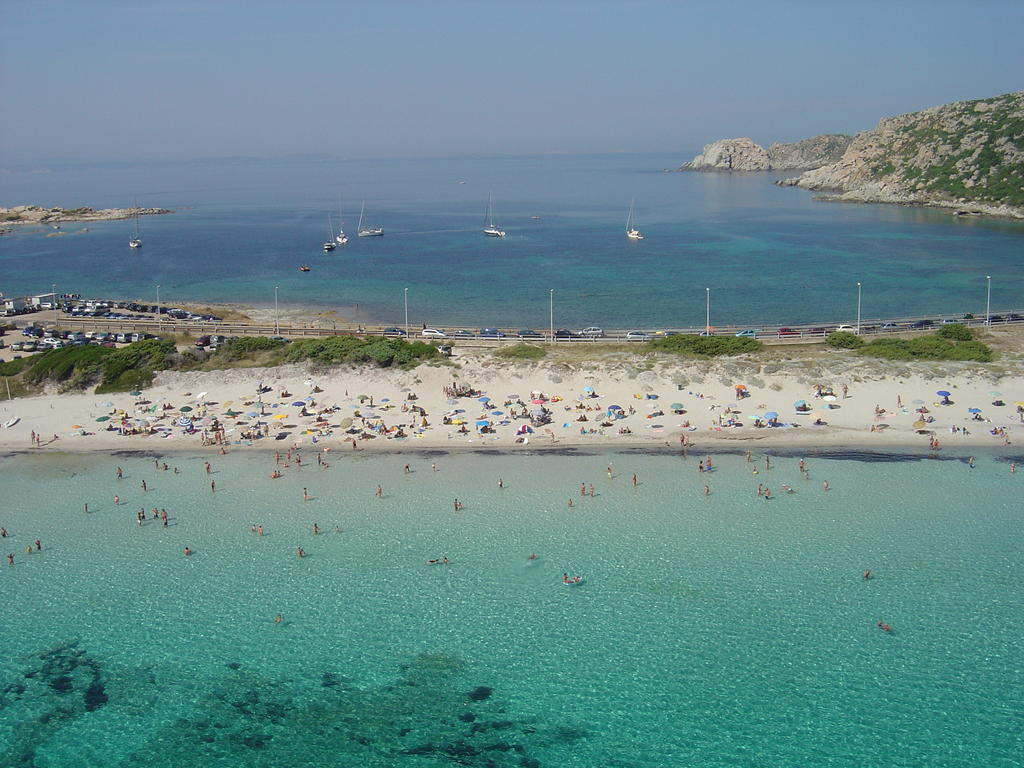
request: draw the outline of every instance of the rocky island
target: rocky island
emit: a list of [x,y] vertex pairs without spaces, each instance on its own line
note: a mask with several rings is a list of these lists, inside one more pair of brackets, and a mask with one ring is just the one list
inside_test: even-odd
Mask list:
[[166,214],[174,213],[170,210],[159,208],[117,208],[97,210],[87,207],[68,209],[57,207],[46,208],[34,205],[21,205],[9,208],[0,207],[0,225],[21,224],[54,224],[66,222],[104,221],[126,219],[135,216]]
[[859,202],[877,202],[935,206],[953,209],[958,215],[977,214],[1024,218],[1024,90],[991,98],[958,102],[881,120],[876,128],[856,134],[839,160],[778,184],[836,192],[822,199]]
[[775,143],[766,149],[749,138],[723,139],[704,146],[702,153],[680,167],[679,171],[747,171],[802,170],[814,169],[838,161],[851,142],[851,136],[840,134],[826,134],[792,143]]

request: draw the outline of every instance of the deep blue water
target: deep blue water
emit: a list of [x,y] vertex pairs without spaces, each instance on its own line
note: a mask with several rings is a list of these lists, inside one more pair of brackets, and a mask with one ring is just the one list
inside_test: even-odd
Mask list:
[[[944,212],[890,206],[823,203],[806,191],[773,186],[780,174],[731,175],[664,173],[686,158],[680,154],[379,160],[224,160],[195,163],[53,168],[47,173],[16,173],[0,178],[0,203],[104,207],[139,204],[176,209],[172,216],[142,218],[142,252],[128,250],[129,222],[66,226],[62,237],[38,229],[0,238],[0,291],[13,295],[50,290],[155,301],[158,283],[163,301],[205,300],[271,305],[276,285],[281,303],[337,306],[342,316],[358,322],[403,320],[404,288],[408,288],[410,323],[548,327],[550,290],[554,291],[554,325],[652,328],[704,324],[706,288],[710,288],[712,325],[855,320],[857,281],[862,283],[863,318],[985,310],[986,275],[992,275],[992,311],[1021,306],[1024,295],[1024,224],[955,218]],[[339,195],[350,243],[328,255],[321,251],[331,212],[337,224]],[[496,222],[509,233],[503,241],[484,237],[481,229],[488,193],[493,191]],[[385,238],[354,238],[360,200],[367,201],[367,224],[386,228]],[[625,218],[632,198],[646,239],[635,243],[624,238]],[[305,262],[314,268],[304,275],[296,269]]]

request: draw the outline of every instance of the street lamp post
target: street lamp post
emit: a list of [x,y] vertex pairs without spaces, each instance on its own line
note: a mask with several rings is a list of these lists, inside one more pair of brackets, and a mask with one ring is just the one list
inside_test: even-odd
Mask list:
[[986,274],[987,288],[986,311],[985,325],[990,327],[991,323],[990,303],[991,295],[991,276]]
[[160,303],[160,286],[158,283],[156,286],[157,314],[158,328],[159,328],[161,322]]
[[54,313],[54,322],[56,323],[58,320],[58,311],[57,306],[58,306],[56,289],[56,285],[52,283],[52,298]]
[[857,286],[858,290],[857,295],[857,317],[856,330],[858,336],[861,330],[861,290],[862,284],[859,282],[857,282]]
[[279,325],[278,302],[278,286],[274,286],[274,304],[275,308],[274,317],[274,323],[275,335],[279,335]]
[[710,288],[706,286],[706,323],[705,332],[710,334]]
[[550,338],[553,343],[554,340],[553,305],[553,289],[549,289],[549,324]]
[[406,338],[408,338],[409,332],[408,307],[408,286],[404,290],[404,298],[405,320],[405,332]]

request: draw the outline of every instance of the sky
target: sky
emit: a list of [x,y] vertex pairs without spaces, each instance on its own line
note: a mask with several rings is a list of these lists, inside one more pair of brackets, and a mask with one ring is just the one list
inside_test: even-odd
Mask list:
[[409,0],[312,1],[158,0],[68,2],[0,0],[0,169],[69,161],[87,162],[324,155],[342,158],[618,152],[679,152],[683,162],[708,141],[745,135],[764,145],[833,132],[852,133],[874,127],[879,118],[955,101],[1024,89],[1024,0],[776,0],[654,1]]

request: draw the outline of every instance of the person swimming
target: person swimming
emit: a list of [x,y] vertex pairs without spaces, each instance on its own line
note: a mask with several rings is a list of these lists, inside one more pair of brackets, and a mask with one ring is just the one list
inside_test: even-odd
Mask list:
[[885,623],[881,621],[876,622],[876,626],[883,631],[887,632],[891,632],[892,628],[890,624]]

